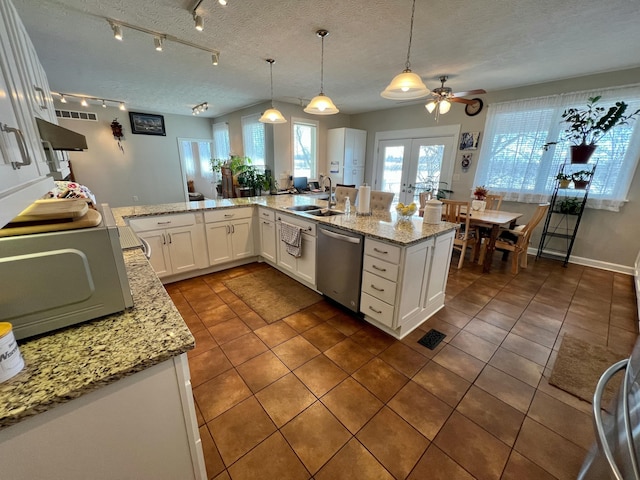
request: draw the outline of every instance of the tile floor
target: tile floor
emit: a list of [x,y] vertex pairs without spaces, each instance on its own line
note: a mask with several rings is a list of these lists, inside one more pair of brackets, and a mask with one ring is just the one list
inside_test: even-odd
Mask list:
[[[548,384],[547,379],[563,334],[568,333],[594,343],[631,349],[638,333],[632,277],[574,265],[564,268],[554,260],[531,261],[529,268],[514,276],[509,273],[510,263],[496,258],[493,273],[484,276],[476,265],[450,270],[445,308],[400,342],[324,301],[269,325],[223,285],[224,280],[269,267],[262,263],[249,265],[165,286],[196,338],[196,349],[188,353],[195,400],[209,479],[353,479],[574,479],[593,438],[590,405]],[[431,327],[448,335],[433,352],[416,342]]]

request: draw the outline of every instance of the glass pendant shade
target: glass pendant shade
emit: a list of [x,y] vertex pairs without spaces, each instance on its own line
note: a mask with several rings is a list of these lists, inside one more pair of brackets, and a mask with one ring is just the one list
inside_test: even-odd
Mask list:
[[434,101],[432,101],[425,105],[425,107],[429,113],[433,113],[433,110],[434,112],[436,106],[436,102]]
[[451,104],[448,100],[443,100],[439,102],[439,113],[441,114],[445,114],[450,110]]
[[287,123],[287,120],[283,116],[281,112],[274,108],[269,108],[271,109],[266,110],[260,118],[258,122],[276,124],[283,123]]
[[313,98],[304,110],[304,112],[311,114],[320,115],[330,115],[339,113],[339,111],[330,98],[322,93],[319,94],[319,95]]
[[407,69],[400,74],[396,75],[390,83],[380,95],[384,98],[395,100],[410,100],[422,98],[430,94],[430,90],[426,86],[420,77],[420,76]]

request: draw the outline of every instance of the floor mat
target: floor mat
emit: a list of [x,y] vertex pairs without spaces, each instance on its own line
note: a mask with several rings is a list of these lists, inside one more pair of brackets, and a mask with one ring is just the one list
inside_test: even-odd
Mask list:
[[268,323],[272,323],[316,303],[322,299],[321,295],[295,281],[274,268],[268,268],[254,273],[223,281],[223,284],[239,297]]
[[422,345],[432,350],[434,350],[437,346],[446,336],[445,334],[434,329],[431,329],[420,339],[417,341]]

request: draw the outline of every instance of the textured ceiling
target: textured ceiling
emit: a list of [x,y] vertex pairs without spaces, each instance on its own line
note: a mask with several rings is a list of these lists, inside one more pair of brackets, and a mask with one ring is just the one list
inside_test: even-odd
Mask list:
[[[205,116],[214,117],[269,99],[269,69],[265,58],[276,58],[273,72],[275,101],[298,103],[319,94],[321,41],[314,32],[321,27],[331,32],[325,39],[324,91],[344,113],[351,114],[399,106],[397,102],[383,99],[378,94],[405,65],[412,0],[228,0],[228,6],[222,8],[216,0],[203,0],[197,11],[205,20],[204,32],[196,32],[190,11],[194,0],[13,0],[34,44],[53,90],[126,101],[130,109],[189,115],[193,106],[206,101],[211,106]],[[447,85],[457,91],[481,88],[490,91],[640,66],[640,7],[638,0],[417,0],[410,67],[432,88],[439,86],[437,78],[445,73],[451,77]],[[209,53],[167,41],[163,53],[154,52],[152,36],[124,28],[124,42],[115,41],[105,16],[221,51],[219,66],[213,67]]]

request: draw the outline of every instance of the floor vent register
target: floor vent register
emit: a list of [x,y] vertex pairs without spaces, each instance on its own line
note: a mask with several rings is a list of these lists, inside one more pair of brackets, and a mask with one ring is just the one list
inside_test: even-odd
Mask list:
[[446,335],[434,329],[430,329],[424,336],[418,340],[418,343],[432,350],[434,350],[437,346],[446,336]]

